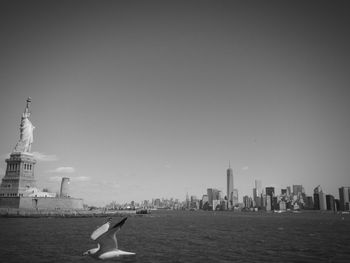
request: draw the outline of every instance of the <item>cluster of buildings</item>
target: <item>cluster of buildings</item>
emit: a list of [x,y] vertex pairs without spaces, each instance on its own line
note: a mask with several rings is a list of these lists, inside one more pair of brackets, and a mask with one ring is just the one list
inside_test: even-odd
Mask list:
[[144,201],[140,206],[155,208],[182,209],[186,209],[195,210],[199,209],[206,210],[226,210],[269,211],[306,210],[350,211],[350,187],[339,187],[339,200],[332,195],[324,193],[320,186],[315,187],[313,195],[309,197],[305,192],[303,185],[294,185],[285,187],[278,192],[273,186],[263,188],[261,180],[255,180],[255,186],[252,192],[252,196],[243,196],[243,202],[239,204],[238,197],[238,189],[234,188],[234,182],[233,171],[229,164],[226,174],[227,179],[226,192],[213,188],[208,188],[206,193],[199,199],[195,196],[186,195],[186,201],[182,202],[172,199],[154,199],[150,202]]
[[238,189],[234,188],[234,182],[233,171],[229,163],[229,167],[227,170],[227,183],[226,196],[221,190],[214,188],[208,188],[207,193],[202,196],[202,199],[198,199],[194,196],[191,196],[191,199],[189,199],[187,194],[185,206],[186,209],[192,209],[215,210],[232,210],[239,207],[238,194]]
[[165,198],[159,199],[161,198],[155,198],[151,200],[153,201],[146,200],[139,202],[132,201],[128,203],[120,204],[114,201],[107,205],[105,208],[111,210],[136,210],[141,208],[150,209],[166,209],[177,210],[181,210],[186,208],[186,203],[184,202],[179,201],[179,199],[170,198],[170,199]]
[[239,203],[238,198],[238,189],[234,188],[234,182],[233,171],[229,164],[226,174],[227,184],[226,193],[215,188],[208,188],[206,192],[200,199],[193,195],[189,196],[187,192],[186,201],[179,201],[179,199],[165,199],[156,198],[151,201],[145,200],[139,203],[133,201],[121,205],[113,202],[105,207],[108,209],[136,209],[140,208],[155,209],[192,210],[232,210],[255,211],[276,211],[299,210],[318,210],[341,211],[350,211],[350,187],[339,187],[339,200],[332,195],[324,193],[320,186],[315,187],[313,195],[309,197],[305,192],[303,185],[294,185],[285,187],[278,192],[274,187],[263,187],[261,180],[255,180],[255,186],[252,191],[252,196],[247,195],[243,196],[243,202]]
[[207,188],[207,194],[203,195],[202,199],[198,200],[191,197],[191,201],[187,196],[186,201],[186,208],[192,209],[215,210],[235,210],[233,209],[256,211],[260,210],[267,211],[273,211],[300,210],[300,209],[311,210],[349,211],[350,197],[350,187],[339,187],[339,199],[336,199],[333,195],[324,193],[319,185],[316,187],[312,196],[306,195],[304,188],[302,185],[287,186],[278,193],[274,187],[267,187],[263,188],[261,180],[255,180],[255,186],[252,192],[252,196],[243,196],[243,203],[238,203],[238,190],[234,188],[233,171],[229,164],[227,171],[227,188],[226,195],[220,190],[212,188]]
[[280,211],[306,209],[307,210],[319,210],[342,211],[349,211],[350,187],[339,187],[339,199],[336,199],[333,195],[324,193],[320,186],[315,187],[313,195],[309,197],[305,192],[303,185],[293,185],[292,188],[289,186],[283,189],[282,188],[279,194],[274,187],[266,187],[264,190],[261,186],[261,181],[257,180],[255,182],[255,188],[253,188],[253,196],[243,196],[243,209],[254,210],[263,210],[267,211],[276,210]]

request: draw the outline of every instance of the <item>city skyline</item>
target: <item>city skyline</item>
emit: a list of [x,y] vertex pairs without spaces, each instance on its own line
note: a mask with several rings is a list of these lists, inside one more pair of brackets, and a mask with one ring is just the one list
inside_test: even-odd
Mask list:
[[71,178],[71,190],[74,196],[83,198],[90,205],[103,205],[112,201],[149,200],[156,196],[184,199],[187,192],[200,197],[209,188],[216,188],[226,193],[226,165],[231,161],[235,186],[239,191],[239,202],[245,194],[251,196],[255,180],[261,180],[263,185],[283,188],[288,185],[303,185],[308,194],[319,184],[325,192],[338,196],[338,187],[350,185],[350,145],[349,94],[348,85],[350,76],[348,62],[350,41],[347,27],[350,19],[346,12],[346,2],[339,1],[333,2],[284,3],[273,1],[245,3],[228,1],[213,2],[201,1],[180,1],[165,3],[157,1],[137,2],[69,2],[20,1],[20,5],[6,1],[0,11],[0,27],[5,39],[0,44],[0,84],[2,88],[0,99],[1,136],[0,141],[0,176],[5,175],[6,159],[18,140],[20,118],[28,96],[32,97],[31,120],[35,128],[32,149],[38,161],[34,170],[39,187],[55,191],[62,176]]

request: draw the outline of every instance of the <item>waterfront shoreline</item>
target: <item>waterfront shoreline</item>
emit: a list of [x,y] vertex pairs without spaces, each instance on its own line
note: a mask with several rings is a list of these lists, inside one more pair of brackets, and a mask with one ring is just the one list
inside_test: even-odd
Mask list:
[[25,218],[29,218],[52,217],[65,217],[69,218],[90,217],[106,217],[131,216],[136,215],[136,210],[116,210],[112,211],[94,210],[88,211],[90,210],[68,210],[64,211],[56,210],[32,210],[10,209],[0,209],[0,218],[12,218],[16,217]]

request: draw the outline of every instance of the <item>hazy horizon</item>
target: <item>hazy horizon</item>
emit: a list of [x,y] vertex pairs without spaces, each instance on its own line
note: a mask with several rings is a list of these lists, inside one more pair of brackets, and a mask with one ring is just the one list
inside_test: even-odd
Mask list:
[[0,26],[3,37],[0,43],[0,83],[1,87],[0,106],[1,135],[0,140],[0,176],[5,175],[5,159],[18,141],[20,119],[27,97],[32,97],[31,120],[35,127],[32,150],[39,158],[34,171],[39,188],[45,187],[54,192],[59,189],[60,177],[70,176],[72,196],[84,198],[85,202],[92,205],[103,205],[112,201],[123,202],[149,200],[153,198],[172,197],[184,200],[187,192],[200,198],[208,188],[217,188],[226,193],[226,170],[230,161],[234,176],[234,187],[239,190],[239,201],[243,195],[251,196],[255,178],[261,180],[263,185],[281,188],[301,183],[309,195],[318,184],[326,192],[338,196],[338,187],[350,185],[349,56],[349,19],[350,4],[345,1],[145,1],[3,1],[0,11]]

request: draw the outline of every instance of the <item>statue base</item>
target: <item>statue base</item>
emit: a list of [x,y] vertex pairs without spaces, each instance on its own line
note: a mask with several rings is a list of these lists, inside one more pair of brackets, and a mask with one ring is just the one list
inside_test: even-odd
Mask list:
[[6,159],[7,166],[5,175],[2,180],[0,188],[0,197],[21,197],[28,196],[31,192],[29,190],[36,187],[36,181],[34,175],[34,168],[36,161],[31,153],[25,152],[13,152],[10,156],[10,158]]

